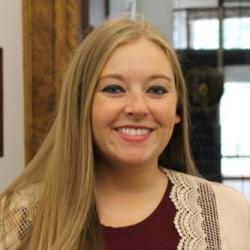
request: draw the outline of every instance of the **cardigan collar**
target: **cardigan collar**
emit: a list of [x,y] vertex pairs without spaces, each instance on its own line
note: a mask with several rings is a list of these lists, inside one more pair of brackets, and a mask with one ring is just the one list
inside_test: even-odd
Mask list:
[[170,197],[176,208],[177,212],[174,221],[175,226],[181,239],[176,250],[187,250],[185,249],[200,250],[213,249],[220,250],[222,249],[221,242],[217,209],[215,194],[210,183],[209,182],[200,178],[181,173],[171,170],[164,170],[168,176],[169,180],[174,184],[171,192]]

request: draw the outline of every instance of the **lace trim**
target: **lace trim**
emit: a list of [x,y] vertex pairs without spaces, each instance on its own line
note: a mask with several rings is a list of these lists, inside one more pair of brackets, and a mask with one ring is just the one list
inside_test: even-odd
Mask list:
[[170,197],[176,208],[177,212],[174,221],[175,226],[181,239],[176,250],[222,250],[222,245],[221,241],[217,208],[215,194],[211,186],[207,181],[184,174],[169,170],[165,170],[171,182],[174,183]]
[[190,176],[183,174],[179,174],[168,170],[167,174],[171,182],[174,184],[170,196],[170,198],[174,204],[177,210],[176,215],[174,221],[175,226],[179,234],[181,239],[178,245],[177,250],[207,250],[206,235],[203,226],[203,221],[202,210],[199,203],[199,194],[197,191],[199,187],[197,182],[195,178],[190,178]]
[[216,207],[216,202],[215,195],[210,186],[206,183],[199,183],[199,190],[198,190],[201,194],[199,197],[198,203],[199,203],[202,209],[203,213],[204,220],[202,224],[202,226],[205,232],[206,236],[206,240],[208,247],[209,250],[221,250],[222,248],[220,235],[219,228],[219,224],[218,215]]

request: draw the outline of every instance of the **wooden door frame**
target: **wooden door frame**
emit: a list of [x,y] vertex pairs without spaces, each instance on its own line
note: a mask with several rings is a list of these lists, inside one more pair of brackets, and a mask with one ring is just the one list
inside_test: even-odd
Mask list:
[[59,96],[62,80],[62,74],[75,48],[79,42],[79,2],[75,0],[23,0],[23,33],[24,55],[24,79],[25,135],[25,160],[27,164],[34,156],[41,144],[53,120],[56,104]]

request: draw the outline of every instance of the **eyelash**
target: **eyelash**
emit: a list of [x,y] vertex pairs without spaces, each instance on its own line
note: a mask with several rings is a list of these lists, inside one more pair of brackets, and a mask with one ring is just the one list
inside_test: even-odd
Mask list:
[[166,88],[161,86],[157,86],[158,85],[154,86],[151,86],[147,91],[147,93],[154,95],[163,95],[168,92]]
[[[103,92],[107,93],[111,95],[115,95],[127,92],[121,86],[117,85],[108,85],[102,89],[102,93]],[[166,88],[161,86],[155,85],[156,86],[152,86],[145,92],[151,95],[159,96],[163,95],[168,92]]]
[[104,87],[102,90],[102,92],[105,92],[109,94],[116,94],[125,93],[125,91],[121,86],[117,85],[111,85]]

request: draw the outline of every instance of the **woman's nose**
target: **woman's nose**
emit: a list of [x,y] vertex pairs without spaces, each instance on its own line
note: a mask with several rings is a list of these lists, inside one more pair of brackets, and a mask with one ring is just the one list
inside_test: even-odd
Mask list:
[[143,94],[133,94],[128,98],[125,109],[125,113],[128,115],[137,117],[146,116],[148,113],[148,108],[147,103]]

